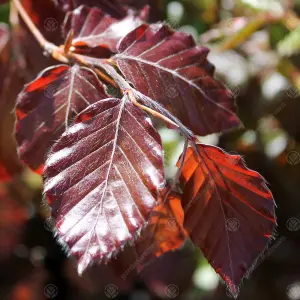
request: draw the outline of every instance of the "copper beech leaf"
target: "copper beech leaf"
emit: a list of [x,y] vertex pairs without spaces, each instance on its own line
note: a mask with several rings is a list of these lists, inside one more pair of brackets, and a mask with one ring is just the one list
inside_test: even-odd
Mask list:
[[101,100],[90,106],[78,116],[77,123],[66,131],[54,146],[45,166],[45,191],[49,203],[52,209],[52,216],[56,219],[58,235],[78,260],[78,270],[81,274],[93,261],[107,261],[119,251],[126,243],[134,241],[146,224],[152,211],[158,202],[160,188],[164,186],[164,178],[161,140],[147,115],[133,104],[125,96],[121,99],[112,98]]
[[138,262],[136,266],[140,272],[144,267],[155,259],[167,252],[176,250],[181,247],[184,242],[188,237],[187,233],[183,227],[184,213],[181,204],[181,196],[173,192],[167,197],[166,201],[164,201],[153,210],[150,218],[149,223],[139,239],[137,241],[133,248],[137,258],[136,261]]
[[193,147],[188,148],[180,180],[183,188],[182,204],[185,215],[184,226],[193,242],[201,249],[204,255],[215,270],[224,279],[233,295],[238,296],[239,286],[243,278],[252,267],[259,255],[263,252],[267,245],[275,225],[274,202],[272,194],[267,187],[264,179],[258,173],[247,168],[239,155],[230,155],[216,147],[202,144],[198,144]]
[[75,116],[91,104],[99,100],[107,97],[103,87],[95,73],[90,69],[76,65],[72,67],[65,65],[58,65],[60,66],[51,67],[40,73],[36,79],[27,85],[19,95],[17,101],[16,109],[17,121],[15,134],[18,145],[18,149],[21,159],[35,171],[41,172],[47,153],[49,149],[71,123]]
[[117,44],[121,38],[140,25],[145,19],[148,14],[143,11],[148,9],[146,7],[139,16],[130,11],[126,17],[121,20],[117,20],[96,7],[91,8],[86,6],[81,6],[67,14],[64,22],[63,31],[64,36],[67,36],[68,32],[73,29],[74,38],[72,42],[75,52],[83,54],[85,50],[88,54],[89,47],[96,48],[101,55],[101,57],[107,56],[111,52],[117,52]]
[[236,107],[233,99],[222,84],[213,78],[214,66],[209,63],[206,57],[209,51],[207,48],[197,45],[191,35],[181,32],[175,32],[166,24],[156,24],[148,25],[144,24],[135,29],[122,39],[118,47],[118,52],[112,59],[116,61],[125,78],[132,83],[141,93],[162,104],[186,126],[199,135],[205,135],[230,129],[241,123],[235,113]]
[[125,17],[127,13],[127,7],[123,7],[125,6],[120,4],[118,0],[100,0],[102,1],[96,0],[52,0],[57,6],[59,8],[64,11],[71,11],[82,5],[85,5],[91,7],[97,7],[113,17],[119,19]]

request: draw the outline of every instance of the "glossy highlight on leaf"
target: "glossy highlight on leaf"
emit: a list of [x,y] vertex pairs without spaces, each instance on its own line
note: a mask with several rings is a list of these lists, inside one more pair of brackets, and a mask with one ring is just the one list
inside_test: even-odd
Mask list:
[[[97,50],[103,58],[107,56],[107,49],[113,52],[117,52],[117,44],[121,38],[140,25],[145,20],[131,11],[130,11],[126,17],[120,20],[113,18],[96,7],[90,8],[85,6],[81,6],[68,14],[67,13],[63,28],[64,36],[67,36],[68,32],[73,28],[74,37],[72,45],[76,48],[74,51],[81,54],[85,52],[88,53],[88,48],[99,48],[92,51]],[[142,13],[144,19],[147,14]]]
[[236,297],[239,291],[239,286],[244,276],[248,273],[258,257],[265,249],[271,236],[276,222],[274,212],[274,202],[272,194],[267,187],[264,179],[258,173],[247,168],[239,155],[230,155],[216,147],[202,144],[198,144],[193,147],[188,148],[180,180],[183,188],[182,204],[185,215],[184,226],[193,242],[201,249],[204,255],[215,270],[224,279],[232,294]]
[[166,24],[156,24],[148,25],[144,24],[129,33],[120,43],[118,47],[119,53],[113,57],[126,79],[132,83],[138,91],[163,105],[185,125],[199,135],[205,135],[230,129],[239,125],[240,121],[235,113],[236,107],[233,99],[222,84],[213,78],[214,68],[207,60],[208,48],[197,45],[191,35],[181,32],[175,32]]
[[126,243],[134,241],[146,225],[152,211],[158,203],[159,194],[165,183],[163,167],[161,139],[146,114],[134,105],[125,96],[121,99],[112,98],[101,100],[90,106],[78,116],[76,124],[68,129],[53,147],[45,166],[45,192],[52,211],[52,215],[56,220],[59,239],[70,248],[70,253],[78,259],[78,270],[80,274],[93,262],[107,261],[124,247]]
[[61,135],[67,127],[71,124],[73,119],[83,110],[91,104],[107,97],[103,87],[95,73],[89,69],[75,65],[71,67],[64,65],[51,67],[43,71],[35,80],[28,84],[18,96],[16,108],[17,121],[16,128],[16,138],[19,148],[18,148],[21,159],[34,170],[40,172],[48,151],[53,144]]

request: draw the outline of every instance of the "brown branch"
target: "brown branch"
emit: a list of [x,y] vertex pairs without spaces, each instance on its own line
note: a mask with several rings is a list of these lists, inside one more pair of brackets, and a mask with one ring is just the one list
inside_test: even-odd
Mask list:
[[96,68],[87,62],[81,57],[69,51],[71,47],[72,37],[73,39],[73,34],[71,31],[66,40],[66,44],[62,47],[59,47],[48,41],[44,37],[35,24],[34,24],[19,0],[12,0],[12,2],[16,8],[21,17],[33,35],[39,43],[41,47],[55,59],[61,62],[66,63],[70,63],[70,60],[74,60],[82,65],[92,68],[102,80],[116,87],[118,87],[116,83],[109,77],[100,70]]
[[132,103],[136,105],[138,107],[147,112],[151,114],[155,117],[160,119],[169,124],[179,129],[179,126],[174,122],[165,116],[158,112],[150,108],[139,103],[133,94],[134,93],[130,90],[125,91],[125,92],[128,96]]
[[64,63],[68,63],[69,62],[66,56],[64,56],[61,49],[57,46],[50,42],[46,40],[42,34],[33,22],[27,13],[20,1],[21,0],[12,0],[12,2],[23,20],[27,26],[42,48],[56,59]]

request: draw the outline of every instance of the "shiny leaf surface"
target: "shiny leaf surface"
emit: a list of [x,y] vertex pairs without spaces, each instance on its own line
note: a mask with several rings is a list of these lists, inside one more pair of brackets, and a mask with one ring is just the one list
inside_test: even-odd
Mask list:
[[117,44],[121,38],[140,25],[143,20],[138,16],[131,12],[123,19],[119,21],[106,14],[101,10],[95,7],[91,8],[84,6],[80,6],[80,7],[71,12],[68,13],[65,20],[63,30],[64,35],[67,36],[68,32],[73,28],[74,37],[72,45],[74,46],[76,52],[82,53],[85,47],[89,47],[93,48],[98,47],[98,53],[103,54],[100,56],[105,57],[108,49],[113,52],[117,52]]
[[213,78],[214,66],[210,64],[206,58],[209,50],[204,47],[196,45],[192,36],[182,32],[174,32],[169,26],[162,24],[145,25],[145,23],[128,34],[120,43],[118,49],[119,53],[113,57],[127,80],[133,83],[140,92],[162,104],[196,134],[203,135],[226,130],[237,126],[240,122],[235,113],[236,107],[233,99],[223,85]]
[[61,240],[66,243],[71,252],[78,260],[78,269],[79,273],[83,272],[87,266],[96,261],[108,260],[124,247],[126,243],[134,241],[139,234],[142,228],[146,225],[152,211],[156,205],[159,197],[159,190],[164,184],[164,178],[162,156],[162,149],[160,137],[153,127],[150,120],[140,109],[135,106],[124,95],[123,99],[109,99],[101,100],[90,106],[78,116],[77,123],[66,131],[58,142],[53,147],[45,168],[45,192],[52,210],[52,216],[56,219],[58,234]]

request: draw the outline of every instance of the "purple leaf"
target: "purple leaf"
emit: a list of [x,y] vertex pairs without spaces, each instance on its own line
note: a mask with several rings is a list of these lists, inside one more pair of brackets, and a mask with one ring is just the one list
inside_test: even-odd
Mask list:
[[235,113],[236,109],[235,102],[226,89],[221,83],[213,78],[214,68],[206,59],[209,49],[196,45],[191,35],[181,32],[174,32],[169,26],[162,24],[146,25],[144,24],[129,33],[120,43],[118,48],[119,52],[111,59],[115,60],[127,80],[134,84],[135,88],[145,95],[164,105],[172,113],[186,126],[199,135],[205,135],[230,129],[241,124]]
[[71,252],[78,260],[78,270],[81,274],[93,261],[107,261],[119,251],[129,242],[133,242],[147,223],[151,212],[158,202],[160,188],[163,188],[165,182],[163,168],[161,138],[153,127],[150,119],[142,111],[127,100],[127,95],[120,99],[108,99],[102,100],[92,105],[79,115],[76,124],[68,129],[54,146],[45,167],[45,192],[52,209],[52,216],[56,219],[58,234],[61,240],[67,245]]

